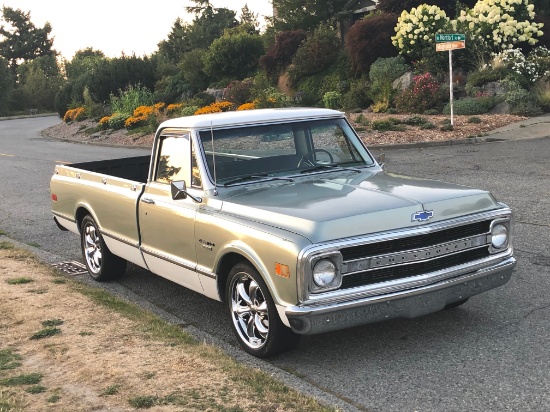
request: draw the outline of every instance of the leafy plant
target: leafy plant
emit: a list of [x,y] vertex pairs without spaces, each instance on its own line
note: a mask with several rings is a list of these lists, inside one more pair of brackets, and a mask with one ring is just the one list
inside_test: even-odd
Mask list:
[[141,106],[151,106],[154,104],[153,97],[153,93],[147,88],[139,84],[135,86],[130,85],[124,90],[119,90],[118,96],[112,95],[110,97],[110,104],[113,113],[126,116],[126,118],[130,117],[133,113],[135,109]]
[[426,110],[441,106],[446,97],[444,92],[440,87],[440,83],[429,73],[425,73],[413,77],[411,84],[396,97],[396,107],[400,112],[409,113],[424,113]]
[[42,375],[38,373],[33,373],[29,374],[24,374],[2,379],[0,381],[0,386],[9,386],[30,385],[34,385],[39,384],[42,378]]
[[[371,66],[369,72],[369,77],[371,81],[371,88],[370,93],[374,102],[373,110],[376,112],[385,111],[390,107],[395,93],[396,93],[393,87],[393,82],[402,75],[410,68],[405,63],[404,57],[399,56],[398,57],[382,58],[377,59]],[[377,108],[381,109],[383,110],[377,110]]]
[[[488,110],[486,106],[476,98],[469,97],[465,97],[465,98],[457,100],[453,102],[453,113],[456,115],[474,115],[487,113]],[[444,106],[443,113],[446,114],[450,114],[450,105],[449,103]]]
[[326,92],[323,97],[323,100],[325,108],[334,109],[338,109],[341,105],[341,93],[334,91],[330,91],[332,92]]
[[483,123],[482,122],[482,121],[479,117],[473,116],[471,118],[470,116],[467,120],[468,123],[477,124]]

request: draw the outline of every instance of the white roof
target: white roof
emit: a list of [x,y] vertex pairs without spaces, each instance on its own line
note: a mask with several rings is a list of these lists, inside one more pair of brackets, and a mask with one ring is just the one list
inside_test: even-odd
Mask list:
[[162,123],[158,128],[205,128],[225,126],[232,126],[242,124],[267,123],[281,121],[292,121],[304,119],[344,117],[344,113],[335,110],[316,108],[280,108],[276,109],[260,109],[207,114],[170,119]]

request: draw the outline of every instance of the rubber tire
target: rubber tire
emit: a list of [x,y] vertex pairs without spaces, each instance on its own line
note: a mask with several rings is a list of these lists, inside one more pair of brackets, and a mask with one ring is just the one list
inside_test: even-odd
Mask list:
[[[95,280],[100,282],[118,279],[124,274],[126,267],[127,261],[113,254],[106,245],[95,221],[90,215],[86,215],[83,219],[80,227],[81,239],[81,247],[83,258],[89,274]],[[86,228],[92,226],[94,227],[98,242],[97,243],[102,256],[100,265],[99,266],[99,271],[95,271],[91,268],[87,258],[86,257],[85,246]]]
[[[235,265],[231,270],[228,277],[226,291],[226,302],[229,316],[228,316],[231,327],[240,344],[247,352],[256,357],[261,358],[268,358],[280,354],[289,350],[296,346],[300,339],[300,335],[296,334],[288,327],[283,324],[281,320],[268,288],[266,284],[256,269],[247,262],[242,262]],[[247,344],[239,332],[233,320],[232,299],[232,287],[242,274],[245,274],[251,278],[258,284],[264,299],[267,304],[269,325],[268,329],[267,338],[262,346],[258,348],[254,348]]]
[[445,310],[446,310],[458,307],[462,305],[468,301],[469,299],[470,298],[466,298],[446,305],[444,309]]

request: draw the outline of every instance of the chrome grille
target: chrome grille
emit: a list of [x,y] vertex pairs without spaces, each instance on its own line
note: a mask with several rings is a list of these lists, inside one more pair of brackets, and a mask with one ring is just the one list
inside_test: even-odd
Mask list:
[[465,238],[486,233],[489,233],[492,220],[486,220],[462,226],[455,227],[427,234],[407,237],[380,242],[349,247],[341,249],[342,256],[344,261],[348,261],[377,255],[393,253],[433,246],[438,244]]
[[341,251],[346,269],[343,274],[341,289],[345,289],[408,278],[475,261],[489,256],[488,237],[492,219],[423,234],[342,248]]

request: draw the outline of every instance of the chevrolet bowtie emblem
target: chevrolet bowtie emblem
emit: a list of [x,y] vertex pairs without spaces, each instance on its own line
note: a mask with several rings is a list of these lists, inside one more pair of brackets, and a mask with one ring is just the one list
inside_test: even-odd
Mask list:
[[420,211],[415,213],[412,215],[412,219],[413,223],[415,221],[421,222],[426,221],[433,217],[433,211]]

